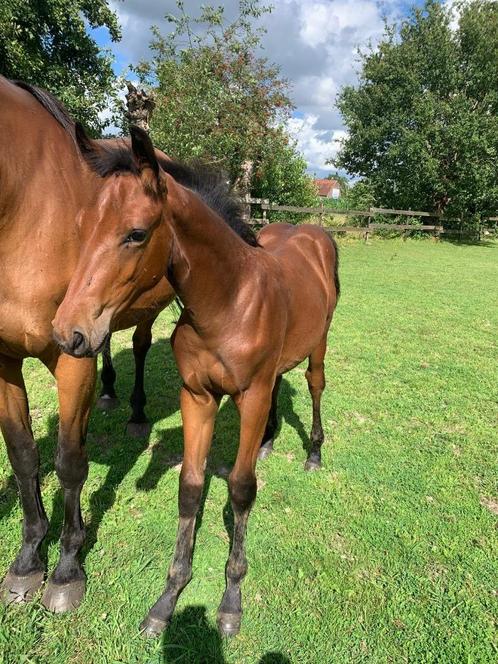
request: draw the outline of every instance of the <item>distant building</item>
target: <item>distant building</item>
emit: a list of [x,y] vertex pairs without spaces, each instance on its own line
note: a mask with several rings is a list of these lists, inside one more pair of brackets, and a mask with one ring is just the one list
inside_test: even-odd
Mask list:
[[318,195],[324,198],[339,199],[341,194],[340,187],[339,183],[333,179],[315,179],[315,183],[318,189]]

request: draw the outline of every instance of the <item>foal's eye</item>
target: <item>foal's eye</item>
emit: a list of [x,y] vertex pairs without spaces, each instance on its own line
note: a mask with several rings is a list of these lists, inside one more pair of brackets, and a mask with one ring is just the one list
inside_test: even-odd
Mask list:
[[126,238],[125,243],[141,243],[145,240],[147,236],[147,232],[144,230],[138,229],[134,229]]

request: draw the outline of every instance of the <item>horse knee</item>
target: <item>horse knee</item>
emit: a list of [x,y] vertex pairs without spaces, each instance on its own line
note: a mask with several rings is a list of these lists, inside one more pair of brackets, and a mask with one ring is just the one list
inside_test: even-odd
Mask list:
[[316,368],[308,369],[305,374],[308,384],[309,391],[312,395],[316,394],[320,396],[326,385],[323,367],[324,367],[323,362],[321,367]]
[[204,482],[204,475],[187,472],[182,472],[180,476],[178,504],[179,508],[179,513],[181,518],[193,518],[197,513],[200,503]]
[[83,484],[88,474],[88,460],[84,449],[80,447],[78,450],[65,449],[63,446],[59,445],[56,455],[55,462],[55,469],[61,485],[65,489],[70,489],[75,488]]
[[244,512],[250,509],[255,500],[257,491],[257,485],[256,476],[253,474],[241,476],[230,474],[228,483],[230,496],[234,511],[240,512]]
[[9,437],[7,445],[8,456],[15,474],[18,479],[29,479],[34,477],[38,474],[39,466],[39,454],[38,449],[31,435],[25,431],[15,434],[15,442],[11,443],[13,437]]

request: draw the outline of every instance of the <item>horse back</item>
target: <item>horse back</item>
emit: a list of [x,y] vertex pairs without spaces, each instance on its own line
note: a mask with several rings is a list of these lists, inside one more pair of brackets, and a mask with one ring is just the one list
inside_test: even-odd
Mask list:
[[294,226],[290,224],[276,223],[263,228],[259,235],[258,239],[263,248],[276,259],[280,267],[283,282],[288,294],[288,322],[281,364],[281,368],[284,372],[308,356],[327,332],[335,309],[339,293],[337,246],[324,230],[317,226],[308,225]]

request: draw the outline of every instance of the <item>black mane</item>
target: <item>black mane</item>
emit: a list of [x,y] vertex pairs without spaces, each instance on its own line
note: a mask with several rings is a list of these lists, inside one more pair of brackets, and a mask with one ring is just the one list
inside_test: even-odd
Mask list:
[[198,161],[187,164],[177,161],[160,158],[159,162],[163,170],[172,176],[176,182],[196,192],[208,206],[213,210],[248,244],[255,247],[260,246],[253,230],[243,219],[243,204],[239,197],[235,194],[225,173],[208,165]]
[[[210,208],[220,215],[225,222],[248,244],[255,247],[260,246],[253,230],[243,219],[243,204],[234,192],[224,173],[201,162],[186,164],[179,161],[158,158],[159,162],[164,171],[168,173],[180,184],[196,192]],[[80,148],[86,161],[94,171],[103,178],[113,173],[127,172],[138,175],[138,169],[128,142],[118,139],[107,144],[103,142],[93,143],[88,140],[89,150]],[[77,131],[75,123],[62,103],[52,94],[36,86],[15,80],[14,84],[32,94],[38,101],[71,136],[75,141]]]

